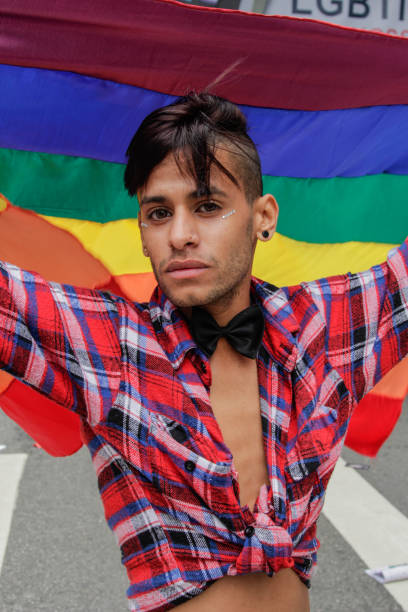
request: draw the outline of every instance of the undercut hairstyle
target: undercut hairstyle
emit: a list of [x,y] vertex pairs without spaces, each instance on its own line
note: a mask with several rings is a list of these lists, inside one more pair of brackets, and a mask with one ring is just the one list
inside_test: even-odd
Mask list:
[[[144,119],[131,141],[126,154],[128,158],[124,179],[126,189],[131,196],[135,195],[146,183],[153,169],[172,153],[181,173],[191,176],[195,182],[200,196],[210,195],[210,173],[213,165],[226,175],[239,188],[241,182],[247,201],[251,204],[254,200],[262,195],[262,178],[260,160],[255,144],[248,135],[246,118],[240,109],[234,104],[213,94],[205,93],[191,93],[177,99],[174,103],[155,110]],[[216,154],[221,148],[229,153],[233,172],[218,161]]]

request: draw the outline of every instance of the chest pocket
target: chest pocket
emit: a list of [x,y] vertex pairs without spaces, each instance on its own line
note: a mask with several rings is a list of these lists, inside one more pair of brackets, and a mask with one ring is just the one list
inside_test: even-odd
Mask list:
[[226,462],[213,462],[214,452],[210,445],[210,441],[198,432],[191,433],[186,426],[163,415],[155,413],[151,415],[148,450],[153,482],[160,491],[174,502],[191,502],[194,494],[199,496],[202,500],[208,498],[209,486],[225,488],[226,479],[231,478],[231,465]]

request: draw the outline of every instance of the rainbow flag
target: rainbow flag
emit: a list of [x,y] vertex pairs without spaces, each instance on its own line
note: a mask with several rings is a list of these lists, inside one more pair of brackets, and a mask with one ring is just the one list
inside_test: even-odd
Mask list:
[[[408,146],[405,129],[408,123],[408,41],[401,38],[335,26],[316,21],[184,5],[171,0],[76,1],[20,0],[16,4],[0,0],[0,193],[0,258],[40,272],[49,280],[109,289],[135,300],[147,300],[154,285],[152,272],[142,252],[137,225],[137,200],[129,198],[123,187],[124,154],[131,137],[145,114],[191,90],[210,90],[239,104],[248,118],[250,133],[261,155],[265,190],[273,193],[281,206],[278,233],[271,242],[258,246],[253,273],[277,285],[288,285],[328,275],[360,270],[383,261],[390,247],[404,240],[408,226]],[[3,373],[0,379],[0,406],[52,454],[69,454],[81,445],[78,419]],[[391,375],[399,384],[398,402],[376,404],[369,415],[358,407],[348,440],[352,447],[375,456],[400,414],[407,367]],[[361,443],[368,421],[375,424],[374,436]],[[386,400],[394,383],[376,394]],[[388,427],[381,426],[387,412]]]

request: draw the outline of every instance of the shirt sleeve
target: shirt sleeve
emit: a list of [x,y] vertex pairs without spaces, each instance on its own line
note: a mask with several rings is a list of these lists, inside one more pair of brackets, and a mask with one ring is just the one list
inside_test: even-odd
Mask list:
[[323,279],[303,285],[309,293],[323,318],[326,329],[326,352],[331,365],[338,370],[357,402],[395,365],[408,353],[408,238],[400,247],[392,249],[388,255],[387,261],[364,272]]
[[119,339],[119,318],[116,300],[109,294],[45,281],[38,275],[9,264],[0,263],[0,367],[61,405],[76,412],[92,424],[97,424],[114,402],[119,387],[121,355]]

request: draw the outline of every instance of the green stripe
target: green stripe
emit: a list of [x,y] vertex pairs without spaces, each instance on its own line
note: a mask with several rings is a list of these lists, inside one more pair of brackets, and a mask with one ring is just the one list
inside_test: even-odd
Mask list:
[[[286,236],[299,240],[318,243],[333,243],[353,240],[366,242],[399,243],[404,239],[408,231],[408,208],[407,204],[408,176],[381,174],[356,178],[304,179],[264,176],[264,189],[274,194],[280,206],[278,231]],[[123,186],[123,165],[82,158],[0,149],[0,191],[14,204],[47,215],[104,222],[125,218],[131,218],[137,216],[137,201],[128,197]]]
[[40,214],[102,222],[137,216],[137,200],[128,196],[123,185],[124,164],[97,161],[92,159],[5,149],[0,149],[0,190],[13,204],[33,210]]
[[294,239],[315,243],[331,243],[353,241],[392,243],[396,244],[402,242],[408,234],[408,208],[407,204],[408,184],[408,175],[377,174],[354,178],[306,179],[264,176],[264,191],[274,195],[280,206],[278,225],[279,232]]

